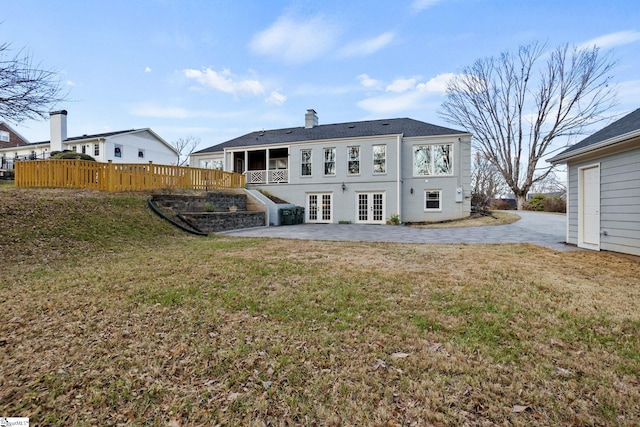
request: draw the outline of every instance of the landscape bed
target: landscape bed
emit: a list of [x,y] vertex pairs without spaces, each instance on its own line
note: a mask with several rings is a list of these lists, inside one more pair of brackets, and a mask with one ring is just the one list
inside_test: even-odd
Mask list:
[[640,263],[637,257],[585,251],[560,253],[532,245],[441,245],[349,243],[186,235],[154,216],[146,204],[147,194],[109,194],[60,190],[27,190],[1,186],[0,296],[3,308],[0,313],[0,416],[29,417],[32,425],[505,425],[638,425],[640,421]]

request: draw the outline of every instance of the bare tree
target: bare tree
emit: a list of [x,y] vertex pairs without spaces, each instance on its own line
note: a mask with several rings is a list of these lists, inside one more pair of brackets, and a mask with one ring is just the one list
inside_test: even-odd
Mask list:
[[504,189],[504,180],[500,172],[491,161],[490,161],[480,152],[476,151],[473,160],[471,176],[471,191],[472,195],[471,204],[478,210],[487,210],[491,201],[496,198],[499,193]]
[[546,178],[554,166],[537,167],[540,159],[552,150],[552,144],[559,138],[568,138],[582,133],[585,126],[606,119],[605,112],[615,104],[615,92],[609,84],[614,63],[609,55],[599,55],[598,47],[584,48],[561,46],[549,52],[545,51],[545,46],[536,44],[520,47],[516,54],[506,52],[495,58],[480,59],[448,82],[447,99],[443,104],[441,114],[445,120],[462,127],[473,134],[476,148],[498,168],[508,186],[516,196],[518,209],[522,209],[528,192],[533,184]]
[[179,155],[179,159],[177,165],[182,166],[186,165],[189,160],[190,156],[200,143],[201,139],[198,137],[190,136],[185,137],[187,138],[180,138],[172,143],[173,147],[178,151]]
[[60,80],[56,71],[41,68],[39,64],[35,65],[30,54],[23,50],[14,55],[10,55],[10,46],[7,42],[0,45],[0,117],[13,122],[18,123],[28,119],[46,119],[55,105],[67,96],[61,92]]
[[554,170],[542,180],[538,180],[532,185],[531,190],[534,193],[542,194],[547,193],[562,193],[566,192],[566,184],[560,180]]

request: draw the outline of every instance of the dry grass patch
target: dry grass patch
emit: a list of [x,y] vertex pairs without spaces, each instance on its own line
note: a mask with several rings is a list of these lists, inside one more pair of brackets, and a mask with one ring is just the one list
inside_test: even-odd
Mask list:
[[420,224],[416,223],[408,224],[411,226],[417,228],[435,229],[440,228],[455,228],[468,227],[487,226],[504,225],[513,223],[519,220],[521,218],[517,214],[501,211],[492,211],[487,214],[474,214],[466,218],[455,220],[440,222]]
[[531,245],[435,245],[379,244],[217,237],[202,238],[180,235],[146,212],[142,197],[125,196],[129,204],[111,200],[117,218],[127,211],[142,218],[132,240],[116,234],[85,241],[76,236],[67,241],[54,262],[38,263],[39,250],[16,261],[17,251],[0,261],[1,281],[0,343],[3,347],[0,381],[0,414],[29,417],[34,425],[489,425],[637,425],[640,421],[637,403],[640,399],[640,264],[637,258],[590,252],[558,253]]

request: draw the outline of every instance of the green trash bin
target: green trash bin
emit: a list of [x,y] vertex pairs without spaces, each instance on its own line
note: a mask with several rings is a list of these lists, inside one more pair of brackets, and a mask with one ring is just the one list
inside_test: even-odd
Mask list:
[[303,224],[304,222],[304,207],[302,207],[298,206],[297,208],[296,206],[296,224]]
[[280,220],[281,225],[293,225],[294,223],[294,217],[292,209],[287,208],[283,208],[280,211],[281,222]]

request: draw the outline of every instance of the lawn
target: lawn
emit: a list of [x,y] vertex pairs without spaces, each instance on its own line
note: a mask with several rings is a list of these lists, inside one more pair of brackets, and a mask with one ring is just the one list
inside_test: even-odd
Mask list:
[[0,186],[0,215],[3,219],[0,266],[0,416],[30,417],[31,425],[332,425],[437,426],[460,425],[612,425],[631,426],[640,424],[640,263],[637,257],[582,251],[562,253],[531,245],[437,245],[327,242],[211,236],[205,238],[182,234],[150,213],[143,194],[107,194],[69,190],[29,190]]

